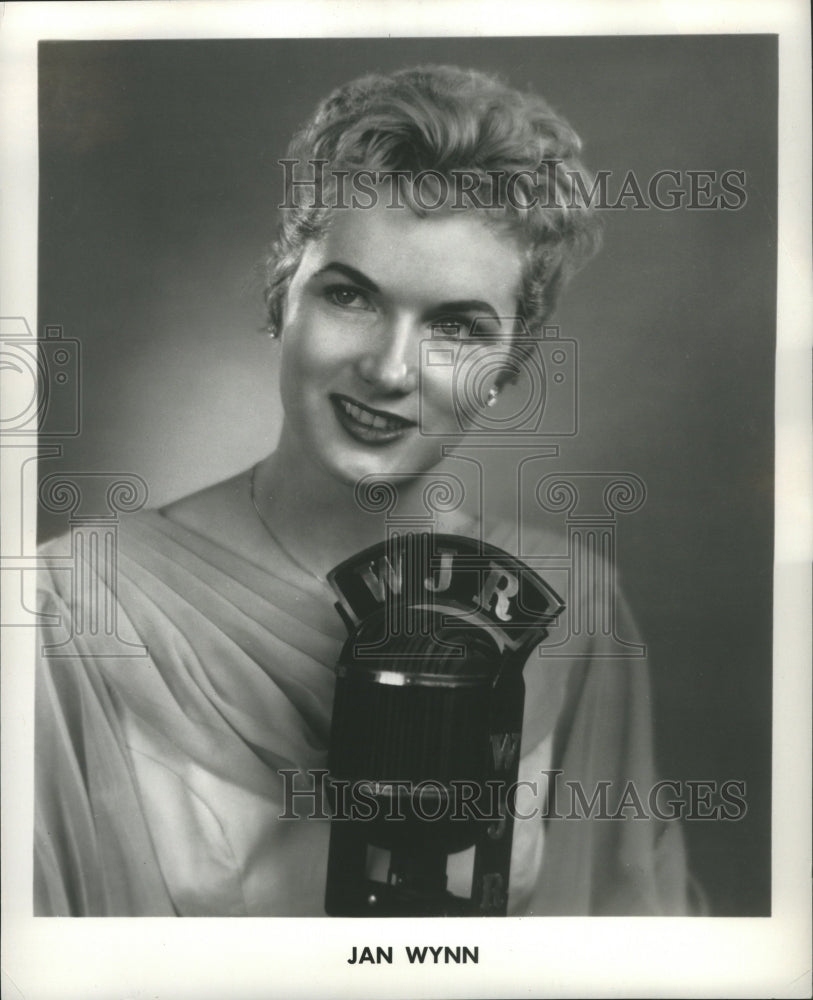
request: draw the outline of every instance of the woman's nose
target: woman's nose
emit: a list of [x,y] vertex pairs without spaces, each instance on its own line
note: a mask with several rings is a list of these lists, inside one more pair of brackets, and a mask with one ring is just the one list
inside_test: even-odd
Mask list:
[[374,345],[361,356],[359,363],[359,371],[363,380],[379,391],[392,394],[407,394],[417,387],[417,374],[419,349],[416,338],[411,331],[402,327],[382,334]]

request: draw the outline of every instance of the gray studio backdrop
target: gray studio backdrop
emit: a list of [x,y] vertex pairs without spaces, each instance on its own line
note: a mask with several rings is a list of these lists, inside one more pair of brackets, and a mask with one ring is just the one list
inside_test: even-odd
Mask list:
[[[535,88],[566,116],[585,140],[585,160],[592,169],[647,179],[660,170],[744,171],[747,201],[739,210],[637,209],[605,211],[605,250],[572,284],[556,316],[563,336],[576,339],[580,350],[580,433],[564,441],[549,469],[630,471],[644,480],[648,496],[642,509],[617,523],[618,564],[652,656],[659,767],[667,778],[746,782],[748,814],[738,822],[687,822],[691,860],[717,915],[756,915],[770,912],[770,831],[773,425],[775,325],[777,46],[770,36],[697,36],[693,37],[99,42],[43,43],[40,49],[40,256],[38,329],[56,323],[82,346],[82,434],[64,441],[63,457],[41,461],[40,476],[57,471],[127,471],[144,477],[155,506],[246,468],[273,447],[279,415],[272,346],[257,330],[264,323],[260,291],[251,278],[254,263],[273,234],[281,187],[280,158],[291,133],[329,89],[360,73],[428,62],[451,62],[498,72],[515,85]],[[41,512],[41,538],[66,530],[64,519]]]

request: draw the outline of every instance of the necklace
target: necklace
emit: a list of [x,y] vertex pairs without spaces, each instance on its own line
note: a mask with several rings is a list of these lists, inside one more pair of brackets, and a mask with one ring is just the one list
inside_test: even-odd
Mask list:
[[257,464],[252,469],[250,477],[250,498],[260,523],[270,537],[287,558],[297,567],[321,585],[327,585],[326,578],[316,573],[295,556],[293,552],[286,546],[272,529],[263,515],[257,503],[256,496],[256,482]]

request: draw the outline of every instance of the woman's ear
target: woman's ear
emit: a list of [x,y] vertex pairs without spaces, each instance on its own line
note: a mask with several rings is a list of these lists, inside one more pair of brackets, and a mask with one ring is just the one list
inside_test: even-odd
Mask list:
[[284,288],[275,289],[268,302],[268,321],[263,331],[272,339],[280,339],[284,327],[288,288],[287,283]]

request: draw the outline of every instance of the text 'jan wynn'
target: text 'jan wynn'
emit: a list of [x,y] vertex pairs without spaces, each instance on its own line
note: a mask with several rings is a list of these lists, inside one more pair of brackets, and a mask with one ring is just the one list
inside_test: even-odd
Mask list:
[[[405,954],[410,964],[456,964],[479,963],[479,947],[455,946],[405,946]],[[393,946],[360,947],[353,946],[350,958],[347,959],[347,964],[393,964]]]

